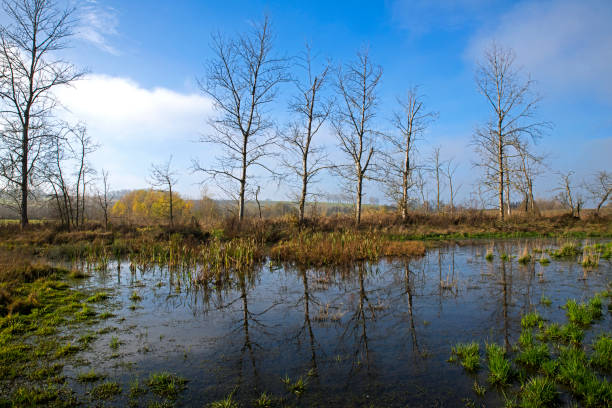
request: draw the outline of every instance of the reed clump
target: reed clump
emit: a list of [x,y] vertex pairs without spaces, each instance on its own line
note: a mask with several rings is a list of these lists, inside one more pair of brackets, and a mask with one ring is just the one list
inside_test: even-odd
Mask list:
[[422,256],[425,252],[425,245],[418,241],[392,241],[379,234],[368,232],[363,233],[355,232],[318,232],[302,231],[292,238],[275,244],[270,251],[271,258],[280,262],[291,262],[302,265],[314,266],[337,265],[346,265],[360,261],[375,261],[383,257]]

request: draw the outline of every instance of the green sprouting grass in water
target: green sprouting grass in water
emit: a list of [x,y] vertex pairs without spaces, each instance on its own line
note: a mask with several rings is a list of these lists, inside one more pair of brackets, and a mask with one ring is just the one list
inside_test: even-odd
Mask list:
[[486,388],[485,386],[481,386],[477,381],[474,381],[473,388],[474,392],[479,396],[484,396],[486,392]]
[[506,352],[504,348],[494,343],[486,345],[486,349],[489,368],[490,373],[488,379],[493,384],[506,385],[512,376],[512,370],[510,362],[506,357]]
[[544,256],[544,254],[542,254],[542,255],[538,260],[538,262],[542,265],[546,265],[550,264],[550,259]]
[[525,314],[521,319],[521,327],[526,328],[530,328],[538,326],[543,320],[540,315],[536,312],[530,312],[532,313]]
[[469,371],[475,371],[480,367],[479,343],[475,342],[470,343],[458,343],[451,351],[451,357],[450,361],[454,361],[453,355],[458,357],[462,366]]
[[606,371],[612,371],[612,337],[608,334],[604,334],[597,338],[593,345],[593,353],[591,357],[591,364],[602,369]]
[[494,255],[492,251],[488,251],[485,256],[485,259],[490,262],[494,260]]
[[109,346],[112,350],[116,350],[119,348],[120,344],[119,340],[117,337],[113,336],[110,341]]
[[216,401],[215,401],[210,404],[210,408],[237,408],[239,407],[238,403],[234,400],[233,395],[233,393],[232,393],[223,399]]
[[575,300],[571,299],[567,301],[564,307],[566,310],[566,315],[571,322],[584,326],[588,326],[596,319],[600,318],[602,314],[601,307],[602,309],[602,301],[599,295],[595,295],[588,303],[582,303],[578,304]]
[[90,392],[92,396],[97,399],[109,399],[117,395],[121,394],[122,390],[120,385],[116,382],[107,381],[96,386],[92,388]]
[[271,397],[266,393],[264,391],[254,402],[254,406],[258,408],[268,408],[272,407],[273,401]]
[[87,302],[91,303],[95,303],[103,301],[108,299],[109,298],[109,294],[106,292],[98,292],[87,299]]
[[551,306],[552,302],[550,298],[544,295],[542,295],[540,301],[541,304],[548,307]]
[[591,407],[597,407],[610,406],[612,403],[612,389],[610,384],[606,379],[600,380],[596,374],[590,369],[587,357],[583,350],[571,347],[562,349],[559,358],[559,367],[556,379],[561,383],[566,385],[576,395],[581,398],[584,406]]
[[131,300],[134,302],[139,302],[143,299],[142,298],[138,292],[139,291],[134,290],[130,296],[130,300]]
[[550,253],[551,256],[555,258],[567,258],[579,256],[582,251],[580,245],[572,243],[568,243],[559,249]]
[[147,383],[153,393],[159,396],[172,399],[176,398],[180,392],[184,390],[187,382],[186,379],[167,372],[162,372],[160,373],[155,373],[150,376]]
[[555,385],[553,381],[546,377],[535,377],[528,380],[521,388],[521,407],[526,408],[539,408],[553,406],[557,397],[557,393]]
[[80,382],[86,383],[89,382],[95,382],[105,378],[106,376],[103,374],[97,373],[92,369],[89,371],[78,374],[77,379]]
[[542,363],[550,359],[550,354],[548,345],[545,343],[540,344],[533,344],[522,348],[520,352],[516,358],[516,361],[528,367],[532,368],[536,368],[540,367]]

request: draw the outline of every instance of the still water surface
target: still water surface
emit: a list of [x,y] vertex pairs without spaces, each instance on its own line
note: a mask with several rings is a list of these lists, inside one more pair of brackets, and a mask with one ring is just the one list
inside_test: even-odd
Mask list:
[[[561,306],[570,298],[583,300],[604,289],[612,279],[612,265],[603,259],[598,268],[587,272],[574,260],[553,260],[546,266],[533,262],[523,266],[514,259],[502,263],[499,253],[518,255],[525,246],[541,248],[557,247],[559,243],[551,240],[516,240],[447,245],[430,250],[423,258],[387,261],[337,269],[301,269],[289,266],[265,265],[223,288],[194,286],[180,274],[159,267],[132,271],[125,262],[119,269],[116,264],[84,281],[83,288],[108,290],[112,295],[108,306],[116,316],[86,330],[111,329],[82,354],[81,364],[65,367],[69,378],[92,367],[121,383],[126,392],[132,378],[146,379],[151,372],[170,371],[189,379],[187,389],[177,401],[177,406],[202,406],[234,392],[234,397],[247,406],[264,391],[298,406],[465,406],[465,397],[490,407],[503,404],[497,392],[492,391],[479,398],[472,389],[475,379],[486,385],[486,369],[473,378],[459,366],[447,362],[453,344],[474,340],[513,345],[518,340],[521,314],[536,310],[547,320],[563,323],[567,320]],[[597,334],[612,328],[610,313],[604,310],[604,315],[586,334],[585,345]],[[306,390],[299,398],[289,393],[281,379],[287,376],[293,381],[301,377],[306,381]],[[539,304],[543,294],[553,300],[550,308]],[[113,335],[121,341],[116,351],[108,346]],[[493,247],[496,255],[492,262],[485,260],[484,254]],[[125,405],[128,398],[125,392],[112,403]],[[138,303],[129,298],[135,290],[143,298]],[[85,393],[88,387],[74,382],[74,388]]]

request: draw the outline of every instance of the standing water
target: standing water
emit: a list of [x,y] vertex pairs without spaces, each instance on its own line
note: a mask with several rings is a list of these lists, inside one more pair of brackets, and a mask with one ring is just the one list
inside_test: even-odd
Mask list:
[[[521,331],[521,315],[535,311],[547,322],[566,323],[564,305],[568,299],[584,300],[607,288],[612,278],[611,261],[602,259],[597,268],[585,269],[574,259],[554,259],[540,263],[541,255],[532,250],[559,247],[556,241],[534,240],[526,241],[494,241],[444,246],[429,250],[423,258],[401,259],[329,269],[311,269],[269,264],[221,283],[195,284],[186,274],[158,267],[140,268],[117,263],[81,282],[80,290],[106,291],[112,296],[102,304],[115,316],[71,334],[75,338],[93,330],[101,335],[64,368],[64,374],[73,379],[91,367],[122,385],[125,391],[106,403],[121,406],[136,398],[127,391],[136,377],[145,383],[152,372],[169,372],[189,380],[174,402],[177,406],[202,406],[229,396],[243,406],[252,406],[263,393],[287,406],[464,406],[472,402],[494,406],[503,405],[501,394],[492,390],[479,397],[474,391],[474,381],[487,385],[486,369],[471,375],[458,364],[448,363],[452,347],[459,342],[497,343],[511,350]],[[584,344],[590,344],[597,335],[610,330],[612,319],[605,302],[603,316],[586,331]],[[84,396],[92,386],[71,380],[71,387]],[[139,405],[156,400],[154,395],[139,395]],[[531,261],[517,262],[524,249],[532,254]]]

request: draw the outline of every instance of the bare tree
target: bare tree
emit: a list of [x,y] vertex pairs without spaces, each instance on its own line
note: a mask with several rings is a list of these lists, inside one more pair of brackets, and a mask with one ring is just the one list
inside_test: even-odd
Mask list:
[[432,166],[432,170],[435,175],[436,183],[436,210],[439,214],[440,210],[440,189],[441,183],[440,178],[444,171],[442,171],[444,162],[440,160],[440,146],[434,148],[432,154],[431,158]]
[[364,180],[369,179],[374,169],[373,157],[377,149],[377,139],[379,133],[374,126],[377,104],[377,89],[382,73],[382,67],[373,65],[366,50],[358,53],[356,61],[339,68],[337,82],[337,86],[341,101],[332,122],[340,144],[340,150],[350,158],[352,163],[336,167],[337,171],[350,185],[355,197],[355,222],[360,225]]
[[[215,109],[220,114],[209,122],[214,132],[201,138],[202,142],[215,144],[221,147],[222,153],[218,156],[214,167],[204,167],[194,160],[194,170],[205,174],[218,181],[220,188],[237,198],[239,206],[238,211],[240,222],[245,216],[245,195],[251,167],[258,167],[271,171],[262,161],[270,152],[269,147],[274,143],[276,135],[269,131],[273,125],[266,108],[275,98],[278,85],[287,80],[285,60],[272,56],[272,36],[267,16],[263,22],[253,25],[252,31],[232,39],[217,34],[212,37],[212,50],[215,58],[208,63],[206,81],[200,81],[201,90],[214,101]],[[237,182],[237,189],[226,186]]]
[[173,187],[177,181],[177,173],[171,168],[172,155],[166,162],[159,164],[151,164],[149,183],[153,187],[164,188],[168,192],[169,212],[169,218],[170,226],[174,227],[173,204]]
[[477,164],[485,169],[485,183],[497,192],[499,218],[504,219],[504,206],[506,202],[504,196],[507,184],[506,165],[507,160],[515,154],[512,149],[517,143],[527,138],[534,140],[541,136],[542,131],[548,124],[534,119],[539,98],[532,95],[533,81],[522,77],[521,71],[514,67],[515,56],[513,51],[493,44],[485,51],[484,59],[480,64],[476,74],[476,82],[480,93],[484,96],[492,111],[491,118],[484,126],[476,130],[473,140],[476,149],[480,156],[480,160]]
[[102,191],[98,190],[96,194],[97,202],[99,206],[102,211],[104,219],[105,230],[109,229],[108,228],[108,219],[109,209],[111,201],[110,192],[110,186],[108,178],[109,173],[102,168]]
[[392,147],[392,151],[388,153],[386,163],[387,176],[385,180],[389,188],[390,194],[397,202],[403,221],[408,218],[409,190],[415,182],[412,175],[415,165],[412,159],[415,149],[415,142],[422,134],[426,127],[438,114],[426,111],[423,101],[423,96],[418,93],[418,89],[415,87],[408,90],[405,100],[398,98],[399,111],[395,112],[392,122],[396,131],[385,136]]
[[450,197],[450,209],[451,215],[454,214],[454,201],[455,195],[460,187],[453,184],[454,177],[457,169],[459,165],[456,163],[454,163],[454,158],[451,158],[445,161],[446,166],[442,171],[444,175],[448,180],[449,189]]
[[60,10],[54,0],[3,0],[3,8],[10,23],[0,28],[0,106],[2,154],[1,174],[7,183],[18,187],[21,197],[19,208],[22,228],[28,224],[28,200],[30,192],[30,182],[40,169],[37,165],[45,150],[54,144],[48,141],[52,135],[45,129],[47,120],[56,104],[56,100],[52,92],[56,87],[69,84],[83,75],[70,64],[58,58],[56,53],[66,47],[74,25],[72,18],[73,9]]
[[416,167],[416,175],[414,183],[418,190],[420,195],[423,208],[425,212],[429,212],[429,200],[426,196],[426,178],[424,174],[424,169],[421,167]]
[[303,223],[305,215],[305,205],[307,198],[310,193],[308,187],[316,178],[320,172],[331,167],[324,152],[323,146],[314,144],[313,139],[329,116],[332,105],[331,101],[325,99],[320,95],[327,82],[327,77],[330,65],[326,64],[316,73],[313,72],[310,49],[307,45],[306,53],[298,59],[298,66],[304,70],[305,74],[304,79],[294,81],[298,92],[291,102],[290,108],[297,118],[290,124],[289,128],[281,138],[282,144],[289,157],[283,157],[283,166],[298,178],[300,185],[300,192],[298,204],[300,223]]
[[89,182],[88,176],[95,176],[95,170],[90,164],[88,160],[88,156],[97,150],[99,147],[88,134],[85,125],[79,123],[70,130],[71,140],[68,140],[68,145],[71,149],[72,155],[77,164],[77,168],[75,172],[77,179],[75,184],[76,202],[74,226],[84,225],[85,214],[86,188]]
[[561,181],[561,186],[556,189],[560,192],[558,193],[557,198],[561,203],[565,207],[570,210],[571,215],[575,215],[578,203],[578,201],[575,196],[575,191],[574,186],[571,179],[574,174],[574,171],[569,171],[564,173],[560,172],[558,173],[560,177]]
[[542,156],[537,156],[530,151],[528,143],[524,142],[516,145],[515,147],[518,153],[518,159],[516,169],[513,169],[517,176],[513,178],[515,188],[523,194],[524,200],[524,209],[526,213],[531,213],[538,216],[539,212],[536,204],[533,191],[534,179],[542,173],[542,167],[544,159]]
[[595,174],[593,180],[589,183],[586,184],[586,188],[590,196],[594,201],[596,205],[596,213],[599,214],[601,208],[609,199],[612,194],[612,175],[604,170],[605,171],[600,171]]
[[[44,153],[44,157],[40,159],[40,176],[51,190],[51,196],[57,207],[59,217],[63,225],[68,228],[83,225],[85,217],[86,186],[91,182],[86,176],[94,176],[95,170],[90,166],[88,158],[98,147],[87,134],[86,127],[80,123],[74,126],[59,122],[53,129],[53,136],[47,141],[51,144]],[[74,181],[70,181],[70,175],[74,176]]]

